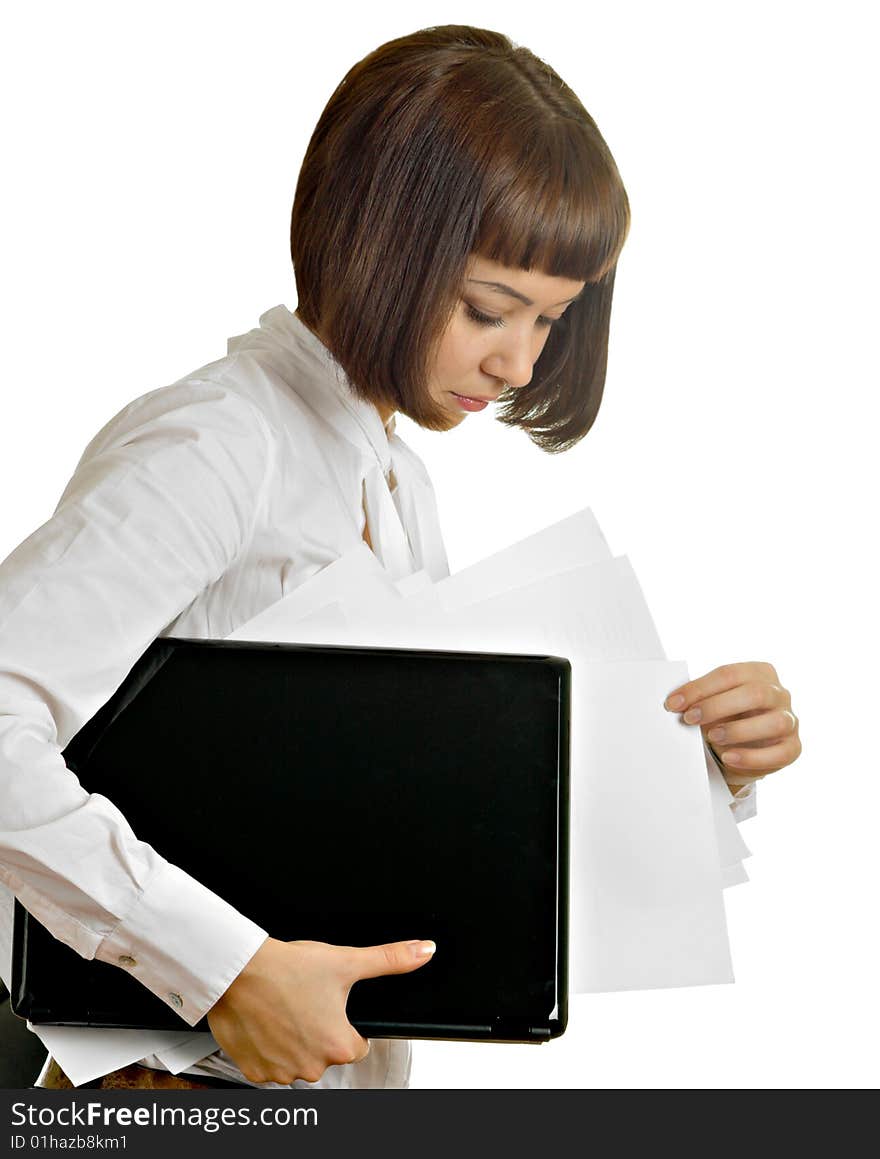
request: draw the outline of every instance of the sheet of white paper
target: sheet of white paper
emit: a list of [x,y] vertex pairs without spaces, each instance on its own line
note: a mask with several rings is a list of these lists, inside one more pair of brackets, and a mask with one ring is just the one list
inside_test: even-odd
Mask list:
[[742,837],[739,827],[730,809],[730,803],[733,798],[720,771],[704,750],[715,826],[719,850],[719,859],[722,869],[738,866],[743,859],[751,855],[750,851]]
[[381,607],[387,604],[403,604],[403,598],[394,582],[364,542],[321,570],[290,593],[225,637],[231,640],[272,640],[280,642],[298,642],[291,626],[331,604],[344,602],[349,607]]
[[15,897],[5,885],[0,884],[0,977],[7,990],[11,992],[12,954],[11,936],[12,930],[12,919]]
[[227,639],[277,643],[327,644],[346,641],[348,629],[348,620],[343,611],[340,602],[326,604],[299,617],[292,606],[285,609],[282,615],[263,613],[231,634]]
[[732,886],[749,881],[748,873],[740,862],[735,865],[721,868],[722,889]]
[[61,1026],[45,1026],[35,1027],[28,1023],[29,1028],[39,1037],[49,1052],[76,1086],[102,1076],[159,1050],[172,1048],[179,1042],[191,1036],[192,1032],[152,1032],[136,1030],[95,1029]]
[[[573,673],[572,764],[578,771],[572,782],[571,933],[571,985],[574,993],[722,983],[733,980],[721,887],[720,871],[701,736],[662,707],[667,692],[689,679],[683,662],[579,663]],[[663,786],[662,792],[650,791],[653,782]]]
[[407,590],[407,585],[391,581],[370,551],[364,546],[356,548],[313,576],[300,587],[231,633],[227,639],[358,646],[368,644],[387,647],[430,646],[414,643],[427,625],[446,619],[433,584],[413,583],[411,593],[405,599],[400,589]]
[[576,568],[507,591],[477,604],[448,613],[407,599],[399,605],[354,606],[343,596],[340,603],[351,624],[350,643],[364,645],[517,653],[548,653],[568,657],[576,646],[580,654],[594,660],[664,659],[663,649],[632,567],[626,556]]
[[500,651],[526,651],[550,648],[556,655],[567,656],[574,646],[581,656],[595,660],[664,659],[664,652],[638,581],[627,557],[620,557],[572,569],[507,592],[457,612],[448,619],[457,632],[464,632],[482,648]]
[[438,582],[436,587],[443,606],[449,610],[455,610],[570,569],[610,558],[611,553],[591,509],[584,509]]
[[159,1061],[171,1072],[177,1074],[187,1067],[211,1054],[218,1049],[218,1045],[210,1033],[197,1033],[192,1035],[173,1046],[155,1052]]
[[434,585],[427,571],[421,570],[395,580],[394,584],[401,596],[408,598],[425,591],[433,590]]

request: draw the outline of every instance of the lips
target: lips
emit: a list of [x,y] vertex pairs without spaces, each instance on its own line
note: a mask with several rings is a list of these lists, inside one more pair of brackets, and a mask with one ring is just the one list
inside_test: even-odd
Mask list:
[[465,396],[456,392],[451,392],[457,397],[466,401],[473,401],[487,403],[497,401],[498,396],[493,396],[488,398],[481,396]]
[[456,401],[458,406],[462,409],[469,412],[474,412],[481,411],[486,408],[490,400],[460,395],[455,392],[450,392],[452,396]]

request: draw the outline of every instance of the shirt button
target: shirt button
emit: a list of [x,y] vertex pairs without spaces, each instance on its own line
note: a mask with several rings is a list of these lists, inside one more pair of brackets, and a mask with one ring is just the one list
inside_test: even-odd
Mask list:
[[179,994],[175,993],[169,993],[168,998],[172,1005],[176,1008],[180,1009],[183,1005],[183,1000]]
[[119,965],[123,967],[133,967],[137,965],[136,959],[128,955],[123,955],[118,958]]

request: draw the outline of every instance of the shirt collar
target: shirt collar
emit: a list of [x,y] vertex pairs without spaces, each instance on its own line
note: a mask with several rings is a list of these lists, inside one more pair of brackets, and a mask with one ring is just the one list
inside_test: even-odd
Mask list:
[[396,423],[394,414],[384,426],[376,406],[357,397],[343,369],[322,341],[294,314],[281,304],[260,315],[260,327],[228,340],[228,354],[249,350],[261,352],[292,392],[361,453],[363,500],[375,555],[395,580],[423,567],[435,582],[450,575],[439,525],[433,489],[420,461],[395,432]]
[[326,421],[351,442],[375,456],[387,474],[391,466],[390,438],[395,434],[396,421],[394,414],[384,425],[375,405],[357,396],[345,371],[319,337],[282,303],[260,315],[260,328],[227,343],[229,352],[275,343],[283,349],[285,354],[293,356],[289,381],[292,389],[306,400]]

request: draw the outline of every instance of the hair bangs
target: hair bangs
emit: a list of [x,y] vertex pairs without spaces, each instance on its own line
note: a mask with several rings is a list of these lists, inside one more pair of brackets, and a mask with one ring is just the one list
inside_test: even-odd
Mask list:
[[544,127],[540,144],[512,134],[498,149],[491,171],[487,175],[476,249],[482,256],[505,265],[595,284],[617,263],[629,228],[629,204],[613,159],[583,132],[583,124],[559,117]]

